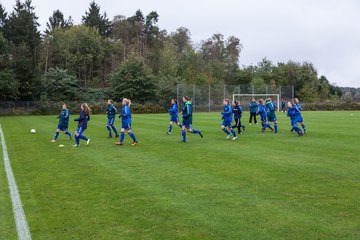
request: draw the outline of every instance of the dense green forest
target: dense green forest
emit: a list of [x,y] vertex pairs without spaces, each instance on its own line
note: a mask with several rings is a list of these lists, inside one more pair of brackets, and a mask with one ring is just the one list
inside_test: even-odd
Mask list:
[[[249,84],[257,86],[265,85],[276,86],[294,86],[296,95],[304,101],[339,100],[343,94],[342,89],[330,84],[325,76],[319,76],[315,67],[311,62],[296,62],[292,61],[275,63],[266,58],[261,59],[257,65],[241,66],[239,60],[243,46],[239,38],[235,36],[225,37],[218,32],[197,44],[192,43],[190,31],[182,26],[170,33],[158,26],[159,14],[155,11],[146,14],[139,10],[129,17],[117,15],[111,21],[96,2],[92,2],[84,12],[81,24],[75,25],[71,17],[67,17],[59,10],[55,10],[49,18],[44,33],[40,32],[35,8],[30,0],[25,1],[15,1],[13,11],[8,13],[0,3],[0,100],[42,100],[46,101],[71,100],[81,100],[92,101],[109,97],[119,98],[126,96],[139,101],[146,101],[173,96],[176,92],[176,84],[193,84],[200,85],[219,84],[236,85]],[[360,96],[356,91],[349,91],[352,99]]]

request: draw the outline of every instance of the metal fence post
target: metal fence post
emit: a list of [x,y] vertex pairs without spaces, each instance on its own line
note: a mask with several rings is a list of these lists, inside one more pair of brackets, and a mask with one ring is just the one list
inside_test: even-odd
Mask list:
[[177,84],[177,90],[176,88],[177,96],[177,102],[179,105],[179,84]]
[[224,83],[224,90],[223,88],[224,96],[224,100],[226,97],[226,85]]
[[195,83],[193,86],[193,99],[192,104],[193,102],[193,108],[195,112]]
[[292,99],[294,99],[294,86],[292,86]]
[[208,89],[208,106],[209,104],[208,109],[209,113],[211,110],[211,87],[209,84]]

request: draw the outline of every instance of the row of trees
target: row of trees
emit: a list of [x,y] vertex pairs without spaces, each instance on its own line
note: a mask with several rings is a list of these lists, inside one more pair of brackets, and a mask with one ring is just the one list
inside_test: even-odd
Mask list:
[[132,16],[117,15],[110,21],[106,14],[102,14],[100,6],[93,1],[82,17],[82,24],[75,25],[70,17],[66,18],[60,10],[54,11],[43,34],[39,32],[38,18],[31,0],[23,2],[17,0],[12,12],[8,14],[0,3],[0,100],[86,100],[110,96],[117,98],[126,96],[143,101],[169,97],[174,94],[176,84],[216,84],[223,83],[231,85],[246,84],[259,85],[294,85],[296,95],[306,101],[312,101],[320,99],[339,98],[342,91],[329,83],[325,76],[319,76],[314,66],[307,62],[302,63],[292,62],[274,64],[265,58],[256,65],[239,67],[239,58],[243,47],[239,38],[232,36],[227,38],[218,33],[195,45],[191,40],[190,31],[182,26],[171,34],[158,27],[159,15],[154,11],[146,15],[139,10]]

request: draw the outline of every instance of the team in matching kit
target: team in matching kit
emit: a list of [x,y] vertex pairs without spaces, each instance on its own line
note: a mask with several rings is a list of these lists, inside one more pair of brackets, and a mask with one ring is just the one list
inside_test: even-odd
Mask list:
[[[108,120],[106,126],[108,133],[108,137],[112,138],[114,132],[116,138],[121,137],[119,141],[114,144],[122,146],[126,131],[131,138],[133,146],[138,144],[137,140],[131,128],[132,118],[130,107],[131,103],[130,99],[124,98],[122,101],[122,107],[120,115],[122,125],[121,126],[120,137],[115,125],[115,119],[118,111],[110,98],[107,102],[106,112]],[[186,143],[186,133],[198,134],[203,139],[202,131],[198,130],[192,129],[192,99],[187,96],[183,96],[183,108],[181,112],[182,118],[182,123],[179,120],[177,99],[171,99],[171,108],[168,110],[170,115],[170,121],[167,133],[171,136],[174,122],[181,130],[182,143]],[[242,134],[246,127],[241,122],[243,110],[238,99],[231,103],[229,99],[223,99],[222,121],[221,128],[226,135],[227,140],[232,136],[232,141],[238,138],[234,129],[237,129],[238,134]],[[254,98],[249,104],[250,117],[249,122],[250,126],[253,118],[256,125],[257,123],[256,116],[260,116],[262,126],[261,131],[264,132],[269,129],[273,132],[278,133],[278,124],[276,116],[276,101],[272,102],[271,98],[265,100],[261,99],[256,102]],[[301,113],[302,109],[298,99],[295,97],[293,102],[288,102],[287,116],[290,118],[291,128],[291,132],[295,131],[300,136],[307,132]],[[84,131],[87,129],[88,121],[90,121],[91,108],[84,102],[80,107],[81,109],[79,117],[73,120],[79,122],[74,136],[76,144],[73,147],[79,147],[81,139],[85,141],[88,146],[91,140],[84,135]],[[70,112],[67,105],[63,104],[61,114],[58,116],[59,120],[55,135],[51,142],[55,143],[61,131],[72,139],[72,134],[67,130],[69,124]],[[283,98],[281,104],[282,112],[285,112],[285,102]],[[234,119],[236,125],[232,125]],[[300,124],[302,129],[297,126]],[[273,128],[271,125],[273,122]]]

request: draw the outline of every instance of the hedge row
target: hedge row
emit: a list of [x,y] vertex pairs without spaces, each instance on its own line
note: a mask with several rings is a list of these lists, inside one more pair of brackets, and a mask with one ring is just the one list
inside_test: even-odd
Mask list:
[[[62,103],[56,102],[0,102],[0,115],[48,115],[59,114],[62,107]],[[167,112],[166,107],[156,104],[139,104],[135,103],[131,105],[132,113],[163,113]],[[103,101],[99,102],[88,103],[92,111],[92,114],[104,114],[106,110],[107,101]],[[78,114],[80,111],[80,102],[67,102],[67,103],[72,114]],[[120,110],[122,105],[118,103],[114,103],[116,107]]]
[[[0,115],[44,115],[59,114],[61,110],[61,103],[57,102],[0,102]],[[303,103],[302,105],[305,111],[331,111],[354,110],[360,110],[360,102],[354,102],[348,103],[344,102],[338,103],[329,102],[327,103]],[[167,106],[163,106],[159,104],[149,104],[151,103],[144,104],[132,103],[131,108],[133,113],[163,113],[167,112]],[[89,104],[92,110],[92,114],[105,114],[106,104],[105,100],[100,102],[94,102]],[[72,114],[78,114],[80,111],[80,102],[71,102],[67,103]],[[200,111],[206,111],[207,107],[206,108],[196,107],[195,105],[195,110]],[[119,109],[121,109],[121,104],[115,102],[115,106]],[[214,108],[210,109],[214,111]],[[221,108],[219,105],[219,109]]]

